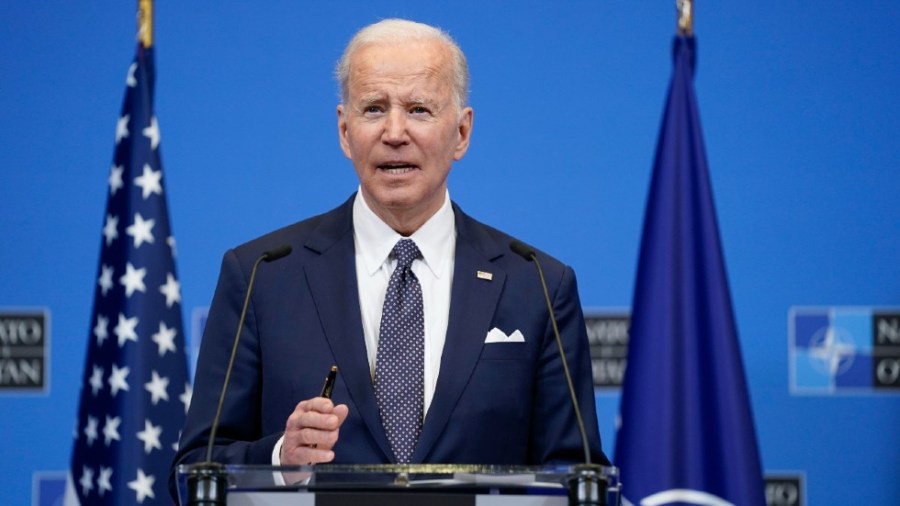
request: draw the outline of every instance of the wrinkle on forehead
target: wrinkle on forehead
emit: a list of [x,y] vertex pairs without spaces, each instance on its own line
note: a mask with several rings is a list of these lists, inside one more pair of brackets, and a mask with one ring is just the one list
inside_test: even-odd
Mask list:
[[[390,48],[390,45],[376,45],[360,48],[352,59],[348,85],[352,102],[363,101],[369,103],[374,100],[385,99],[385,92],[389,90],[401,93],[404,102],[414,103],[433,102],[443,95],[452,96],[451,81],[450,55],[447,48],[430,43],[414,43],[406,45],[409,51],[415,54],[423,54],[431,57],[418,60],[401,55],[375,59],[372,54],[372,47],[376,52],[383,48]],[[393,48],[403,48],[404,44],[395,44]],[[424,65],[416,67],[418,61],[425,61]]]
[[402,86],[397,87],[389,85],[385,86],[383,81],[370,83],[357,88],[351,93],[349,105],[356,114],[361,114],[371,106],[376,106],[408,108],[419,106],[427,108],[435,114],[440,114],[450,106],[453,101],[448,87],[444,86],[438,81],[428,80],[423,82],[415,82],[403,81]]

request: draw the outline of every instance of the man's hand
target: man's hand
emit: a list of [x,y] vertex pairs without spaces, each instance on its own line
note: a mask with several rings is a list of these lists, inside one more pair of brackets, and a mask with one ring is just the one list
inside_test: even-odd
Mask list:
[[346,419],[349,412],[348,406],[343,404],[335,406],[331,400],[321,397],[317,397],[312,399],[301,401],[287,420],[280,457],[282,465],[288,466],[295,465],[305,465],[332,461],[335,455],[332,449],[338,440],[340,427]]

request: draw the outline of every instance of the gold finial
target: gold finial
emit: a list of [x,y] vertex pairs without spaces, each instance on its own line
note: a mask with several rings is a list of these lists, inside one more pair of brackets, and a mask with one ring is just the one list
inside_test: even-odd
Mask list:
[[678,35],[683,36],[693,36],[693,0],[676,0],[676,8],[678,12]]
[[138,20],[138,30],[137,37],[145,49],[152,47],[153,33],[153,5],[152,0],[138,0],[138,11],[137,16]]

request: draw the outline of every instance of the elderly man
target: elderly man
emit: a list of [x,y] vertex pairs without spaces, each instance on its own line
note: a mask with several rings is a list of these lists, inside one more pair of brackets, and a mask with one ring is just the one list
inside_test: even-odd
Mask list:
[[[359,191],[337,209],[271,233],[226,252],[202,343],[193,398],[175,464],[202,461],[252,265],[261,253],[286,244],[293,248],[292,255],[259,269],[215,443],[213,460],[225,463],[294,465],[316,463],[464,463],[532,465],[582,461],[582,446],[535,267],[508,250],[512,238],[467,216],[449,197],[446,180],[452,165],[466,154],[472,132],[473,112],[467,105],[468,68],[463,53],[448,35],[433,27],[404,20],[386,20],[364,28],[350,42],[337,68],[343,102],[336,108],[340,146],[353,165],[360,181]],[[539,252],[564,341],[594,460],[605,463],[597,427],[586,331],[572,269]],[[317,396],[332,364],[339,368],[332,400]]]

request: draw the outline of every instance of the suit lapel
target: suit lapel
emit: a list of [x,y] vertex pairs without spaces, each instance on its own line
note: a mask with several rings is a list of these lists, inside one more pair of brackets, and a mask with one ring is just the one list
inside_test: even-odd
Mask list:
[[[448,327],[446,339],[442,354],[439,376],[434,396],[428,411],[419,441],[411,459],[413,463],[425,461],[434,444],[442,433],[477,363],[507,275],[491,262],[504,254],[503,250],[478,227],[473,227],[475,222],[454,205],[457,230],[457,239]],[[480,271],[493,273],[492,280],[483,279],[476,274]]]
[[387,458],[391,459],[392,453],[381,423],[371,379],[361,321],[356,274],[354,240],[352,230],[352,198],[344,206],[326,216],[322,224],[305,245],[309,249],[321,254],[304,268],[310,290],[325,336],[356,409]]

